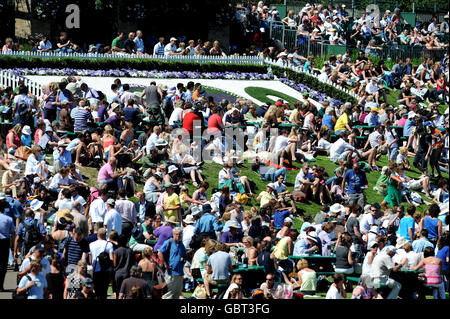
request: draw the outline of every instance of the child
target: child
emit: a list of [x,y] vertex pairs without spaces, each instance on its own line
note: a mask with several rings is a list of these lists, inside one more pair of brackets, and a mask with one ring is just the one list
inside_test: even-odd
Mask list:
[[399,164],[403,164],[404,169],[409,170],[410,168],[410,164],[408,158],[408,151],[407,147],[403,146],[405,147],[400,147],[400,151],[398,155],[397,154],[396,163]]
[[23,127],[22,132],[21,141],[23,145],[24,146],[31,147],[31,130],[30,126],[27,125]]
[[330,190],[330,193],[332,197],[332,201],[336,203],[338,203],[342,202],[346,199],[346,195],[344,196],[343,197],[343,192],[341,188],[342,181],[342,177],[337,177],[334,181],[334,182]]

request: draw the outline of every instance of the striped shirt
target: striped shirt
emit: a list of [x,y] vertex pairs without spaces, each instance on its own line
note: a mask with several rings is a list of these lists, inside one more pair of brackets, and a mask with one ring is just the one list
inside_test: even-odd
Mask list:
[[154,51],[153,54],[156,55],[164,55],[164,45],[162,45],[162,44],[158,42],[154,47]]
[[77,265],[78,261],[82,258],[83,253],[89,253],[89,247],[88,243],[85,238],[80,241],[81,242],[76,242],[76,240],[72,238],[71,238],[67,246],[67,261],[68,265]]
[[92,119],[92,113],[80,107],[77,107],[72,110],[70,115],[74,120],[74,131],[83,131],[88,129],[87,122],[90,119]]

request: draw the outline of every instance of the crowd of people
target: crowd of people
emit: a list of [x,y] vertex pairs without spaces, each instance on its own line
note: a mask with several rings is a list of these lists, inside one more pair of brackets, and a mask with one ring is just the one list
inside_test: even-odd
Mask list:
[[[380,62],[375,67],[370,60],[371,51],[362,50],[354,61],[350,54],[330,56],[321,70],[314,69],[313,58],[281,50],[276,55],[280,66],[292,65],[317,74],[322,81],[351,86],[358,97],[357,105],[313,101],[307,92],[292,105],[283,100],[256,106],[253,100],[218,101],[206,93],[200,82],[179,83],[174,87],[152,81],[140,94],[117,78],[105,92],[89,86],[81,77],[70,76],[44,86],[39,96],[32,95],[22,80],[17,87],[0,88],[0,101],[2,124],[0,138],[0,166],[2,177],[0,200],[0,291],[4,291],[4,281],[8,270],[17,273],[17,285],[12,292],[12,299],[177,299],[181,298],[268,299],[294,299],[325,292],[325,299],[343,299],[351,292],[351,299],[423,299],[431,288],[434,299],[444,299],[448,288],[449,241],[448,236],[448,108],[442,110],[448,99],[448,53],[440,62],[425,58],[419,66],[399,59],[390,71]],[[326,33],[332,21],[347,21],[345,7],[338,9],[307,5],[297,18],[291,11],[282,23],[305,29],[310,25]],[[162,37],[152,50],[155,55],[225,55],[217,41],[212,44],[192,41],[185,47],[173,37],[167,45]],[[142,31],[125,35],[121,32],[109,48],[120,54],[147,52],[140,41]],[[386,43],[393,41],[394,25],[404,21],[399,11],[383,16]],[[258,14],[256,33],[276,15],[261,3],[250,10]],[[365,13],[355,24],[355,30],[364,30],[359,41],[372,40],[364,36],[371,18]],[[62,34],[56,50],[69,53],[70,43],[66,34]],[[387,96],[390,89],[399,89],[398,106],[389,105]],[[321,211],[304,213],[313,201]],[[435,20],[434,28],[426,27],[426,31],[441,36]],[[40,50],[54,50],[46,38]],[[249,175],[249,168],[261,178],[259,184]],[[377,177],[377,183],[369,182],[369,175]],[[353,290],[351,277],[359,278]],[[328,164],[315,165],[319,158]]]

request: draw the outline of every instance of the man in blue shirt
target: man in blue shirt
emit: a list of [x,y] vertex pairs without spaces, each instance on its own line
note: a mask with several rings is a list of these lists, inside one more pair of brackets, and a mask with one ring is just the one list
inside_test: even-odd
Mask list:
[[216,239],[215,231],[219,231],[222,230],[223,226],[219,224],[215,216],[211,214],[212,209],[210,204],[204,204],[202,207],[202,212],[203,214],[197,222],[194,230],[194,234],[198,234],[202,239],[205,238]]
[[344,186],[347,181],[348,187],[347,192],[349,196],[349,204],[352,205],[356,203],[362,207],[366,206],[365,205],[365,197],[364,188],[367,188],[368,183],[365,172],[361,170],[358,162],[353,163],[353,169],[347,171],[342,182],[341,189],[345,192]]
[[159,249],[158,256],[165,268],[165,280],[167,285],[168,291],[162,298],[165,299],[179,299],[183,287],[184,269],[183,271],[184,262],[184,258],[186,255],[186,250],[181,238],[181,229],[177,227],[173,229],[173,238],[165,241],[163,245]]
[[19,242],[21,242],[23,256],[25,256],[29,251],[36,243],[26,243],[24,242],[26,231],[27,233],[27,228],[31,227],[35,222],[41,236],[41,237],[45,236],[47,233],[46,229],[40,221],[34,219],[34,211],[28,208],[25,212],[25,218],[23,222],[19,224],[15,241],[14,252],[14,256],[17,256],[19,246]]
[[422,253],[425,249],[426,247],[430,247],[434,249],[434,245],[428,240],[428,232],[426,229],[422,229],[420,233],[420,238],[416,240],[413,241],[412,244],[413,251],[416,253]]
[[14,236],[15,230],[15,226],[12,218],[6,214],[0,213],[0,292],[4,292],[4,287],[3,287],[5,276],[7,271],[7,267],[10,249],[10,245],[11,237]]
[[67,148],[68,145],[63,141],[59,141],[58,144],[58,148],[54,150],[53,154],[55,171],[59,171],[61,167],[68,167],[69,164],[72,163],[72,158],[71,153]]

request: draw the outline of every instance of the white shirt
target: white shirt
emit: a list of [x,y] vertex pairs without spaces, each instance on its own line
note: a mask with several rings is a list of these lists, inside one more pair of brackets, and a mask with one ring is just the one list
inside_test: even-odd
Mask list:
[[365,214],[363,214],[362,218],[360,221],[360,229],[361,231],[365,231],[368,233],[370,230],[370,226],[375,224],[375,221],[373,215],[369,213]]
[[346,142],[341,138],[340,138],[330,146],[330,159],[334,162],[336,162],[341,154],[348,150],[355,150],[355,148]]
[[389,276],[391,269],[393,269],[394,265],[394,263],[391,257],[384,251],[381,251],[383,252],[377,254],[373,260],[370,275],[373,278],[387,276]]
[[325,299],[342,299],[342,297],[339,291],[334,284],[332,284],[329,289],[326,295]]
[[173,111],[169,119],[169,125],[174,125],[175,122],[183,121],[182,120],[181,114],[183,113],[183,109],[178,107],[176,107]]
[[97,199],[93,201],[90,207],[89,214],[91,218],[93,223],[102,222],[104,221],[104,217],[107,211],[106,205],[102,198],[97,198]]
[[186,249],[190,249],[190,246],[189,246],[194,233],[195,226],[190,224],[184,227],[183,230],[182,238],[183,244],[184,245]]
[[115,92],[111,90],[112,91],[107,92],[106,96],[107,100],[108,103],[111,104],[115,102],[120,104],[121,102],[118,92]]
[[55,202],[55,206],[58,210],[67,209],[72,210],[72,203],[71,199],[64,198],[63,200],[58,200]]
[[302,184],[301,179],[305,180],[305,179],[310,181],[315,178],[314,177],[308,170],[308,173],[306,174],[304,174],[303,170],[300,170],[296,177],[294,186],[294,190],[299,190]]
[[97,272],[101,270],[99,263],[97,262],[97,258],[99,254],[105,251],[108,253],[112,253],[113,251],[113,245],[111,242],[107,242],[107,241],[99,239],[89,244],[90,251],[92,258],[93,272]]
[[370,94],[372,94],[378,91],[378,84],[372,82],[372,80],[370,80],[368,84],[366,86],[366,92]]
[[63,178],[60,173],[57,173],[51,180],[50,182],[49,189],[58,189],[59,191],[60,187],[59,184],[65,185],[69,185],[69,177],[67,176]]
[[147,154],[150,154],[150,149],[155,146],[156,141],[159,139],[158,135],[154,133],[152,133],[147,140],[146,146],[146,150]]
[[370,134],[369,135],[368,140],[369,138],[370,146],[373,148],[379,145],[378,140],[382,135],[377,131],[376,130]]
[[273,153],[277,153],[277,152],[281,151],[287,147],[289,143],[289,138],[282,135],[281,135],[279,136],[278,136],[275,142]]
[[[51,272],[51,269],[50,264],[47,258],[42,258],[41,262],[42,268],[41,272],[40,272],[45,278],[47,274]],[[20,272],[23,272],[30,264],[32,260],[36,260],[35,259],[34,255],[31,255],[30,258],[25,258],[22,263],[19,269]],[[30,259],[31,257],[31,261]]]
[[109,239],[109,234],[111,230],[116,230],[119,235],[121,235],[122,229],[122,218],[120,214],[114,209],[108,210],[104,217],[104,225],[106,226],[107,230],[107,236]]
[[328,80],[328,74],[324,72],[322,73],[318,76],[318,80],[322,82],[327,82]]
[[87,202],[86,201],[83,197],[78,194],[76,196],[71,198],[71,201],[72,203],[76,201],[80,203],[81,204],[80,213],[83,214],[84,210],[84,206],[85,206]]
[[175,53],[177,49],[176,46],[177,45],[171,45],[169,42],[164,48],[164,56],[166,56],[170,55],[170,52]]
[[39,50],[44,50],[51,49],[52,47],[52,45],[50,41],[47,41],[45,44],[42,40],[39,44]]

